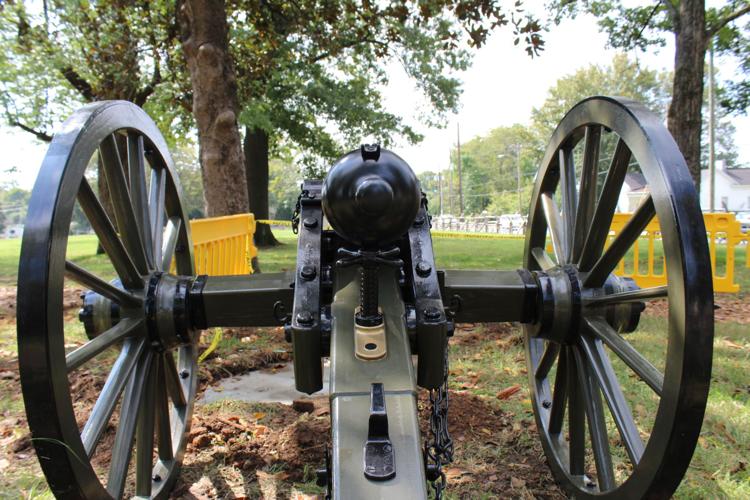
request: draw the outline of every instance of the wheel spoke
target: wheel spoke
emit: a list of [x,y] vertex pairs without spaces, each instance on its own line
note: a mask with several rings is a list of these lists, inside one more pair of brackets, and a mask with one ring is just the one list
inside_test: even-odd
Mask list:
[[639,206],[626,224],[591,270],[584,280],[584,287],[600,287],[622,259],[633,244],[640,236],[655,215],[655,208],[650,193]]
[[558,265],[565,263],[565,257],[567,253],[563,221],[562,220],[555,201],[549,193],[543,193],[541,196],[542,205],[548,228],[550,237],[552,241],[553,249]]
[[170,268],[171,262],[174,256],[178,240],[179,234],[181,230],[182,220],[178,217],[170,217],[167,223],[163,247],[163,253],[161,265],[161,270],[168,271]]
[[567,378],[568,372],[567,353],[566,349],[561,349],[558,355],[558,365],[556,373],[553,397],[549,420],[549,434],[560,434],[564,421],[565,407],[567,400]]
[[576,190],[575,168],[572,149],[561,148],[558,153],[560,173],[562,216],[564,222],[565,254],[565,262],[571,262],[571,254],[574,238],[575,224],[578,202]]
[[584,318],[588,330],[603,342],[650,387],[661,397],[663,390],[663,374],[656,368],[641,354],[618,334],[615,331],[606,321],[600,318]]
[[634,466],[639,463],[645,447],[639,433],[629,406],[625,398],[610,361],[599,339],[592,339],[584,335],[581,339],[582,352],[587,359],[591,367],[591,373],[595,378],[603,394],[622,439],[631,462]]
[[105,297],[123,306],[128,306],[137,307],[142,305],[142,299],[103,280],[81,267],[70,261],[65,260],[65,272],[66,276],[82,285],[87,287]]
[[165,384],[170,397],[177,408],[186,406],[186,399],[185,394],[177,369],[174,359],[171,353],[166,353],[164,358]]
[[174,459],[173,454],[171,430],[171,424],[168,395],[165,384],[165,363],[164,354],[159,361],[159,373],[156,392],[156,417],[158,437],[158,445],[159,459],[165,463]]
[[567,347],[567,386],[569,411],[568,412],[569,421],[568,425],[569,439],[569,471],[571,475],[583,475],[585,471],[585,413],[583,395],[577,383],[577,373],[576,360],[571,348]]
[[666,298],[668,295],[668,285],[652,287],[621,292],[605,295],[589,297],[583,300],[586,306],[601,306],[615,304],[634,302],[640,302],[650,300]]
[[154,251],[155,262],[162,263],[162,246],[164,229],[165,211],[165,198],[166,176],[164,169],[152,169],[152,174],[149,198],[149,206],[152,236],[152,243]]
[[73,351],[66,355],[66,364],[69,373],[88,361],[119,341],[142,327],[144,323],[144,319],[123,318],[119,323]]
[[120,239],[113,225],[86,179],[83,177],[77,197],[80,206],[96,234],[102,246],[110,259],[115,270],[126,288],[141,288],[145,285],[143,279],[138,271]]
[[81,433],[81,439],[88,457],[91,458],[109,421],[127,381],[131,375],[135,366],[143,351],[145,344],[145,339],[129,339],[124,342],[122,351],[115,362],[104,386]]
[[153,267],[153,249],[149,218],[148,195],[145,176],[145,158],[143,136],[135,132],[129,132],[127,137],[128,151],[128,159],[127,157],[131,198],[142,241],[143,241],[147,259],[150,267]]
[[617,144],[601,191],[593,218],[590,223],[585,243],[584,243],[578,268],[582,271],[589,271],[601,254],[608,236],[620,191],[624,182],[631,156],[631,151],[621,138]]
[[549,341],[546,346],[535,373],[536,378],[539,380],[545,379],[558,357],[560,349],[560,344]]
[[154,357],[150,365],[146,385],[142,396],[143,400],[139,408],[136,441],[136,495],[143,496],[150,496],[151,492],[153,461],[155,412],[155,390],[157,385],[158,357]]
[[99,148],[116,220],[122,240],[129,252],[134,263],[142,275],[148,273],[148,267],[146,255],[132,203],[130,197],[128,185],[114,134],[110,135],[101,142]]
[[601,125],[587,125],[585,132],[582,169],[580,182],[578,208],[576,215],[572,255],[572,262],[579,262],[588,226],[594,217],[598,178],[598,166],[600,149]]
[[146,387],[153,354],[151,350],[146,350],[139,360],[136,369],[132,374],[128,383],[120,410],[120,418],[113,448],[111,454],[111,462],[107,486],[107,490],[113,497],[118,498],[122,497],[136,431],[137,417],[143,397],[143,393]]
[[581,354],[576,347],[572,347],[575,356],[579,383],[585,405],[588,424],[594,458],[597,471],[598,483],[600,491],[607,491],[616,487],[607,431],[604,415],[604,411],[599,388],[591,373],[592,369],[587,360]]
[[555,264],[544,249],[540,247],[534,247],[531,252],[533,256],[540,268],[544,271],[548,270],[556,266]]

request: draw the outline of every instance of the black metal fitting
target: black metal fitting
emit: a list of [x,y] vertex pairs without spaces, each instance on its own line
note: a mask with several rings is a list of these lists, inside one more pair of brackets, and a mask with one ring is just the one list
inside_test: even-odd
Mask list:
[[369,160],[378,161],[380,154],[380,144],[362,144],[360,148],[361,156],[363,160]]
[[303,221],[303,226],[307,229],[312,229],[316,227],[317,227],[318,221],[316,218],[312,217],[306,217]]
[[392,443],[389,438],[388,427],[388,419],[385,404],[385,396],[383,383],[372,383],[371,388],[371,402],[368,426],[368,434],[364,449],[364,474],[366,478],[375,481],[382,481],[391,479],[396,476],[395,455]]
[[303,326],[312,326],[314,323],[314,319],[312,314],[308,311],[302,311],[296,315],[296,319],[299,324]]

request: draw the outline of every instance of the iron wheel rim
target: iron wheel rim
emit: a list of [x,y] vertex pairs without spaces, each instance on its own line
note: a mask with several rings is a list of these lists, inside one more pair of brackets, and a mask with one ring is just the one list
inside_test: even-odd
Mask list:
[[[138,107],[126,101],[106,101],[85,106],[72,115],[61,127],[48,149],[30,200],[19,266],[17,321],[20,375],[29,425],[33,442],[51,490],[59,497],[84,498],[101,498],[110,496],[94,471],[83,443],[72,405],[64,342],[62,297],[66,271],[65,259],[69,228],[76,199],[86,182],[83,176],[89,160],[107,139],[122,131],[140,139],[141,155],[150,153],[151,168],[159,172],[160,198],[156,198],[164,213],[179,220],[175,243],[183,248],[173,254],[178,274],[193,276],[192,245],[180,188],[166,144],[153,121]],[[155,471],[163,473],[149,495],[155,498],[165,497],[176,480],[186,445],[197,384],[195,347],[189,344],[176,347],[180,354],[176,362],[189,375],[181,382],[185,403],[181,411],[171,411],[169,405],[172,452],[172,462],[158,461]],[[152,350],[144,333],[142,350],[135,350],[136,365]],[[145,312],[136,306],[126,312],[127,318],[142,318],[145,327]],[[149,359],[148,366],[158,370],[146,380],[155,380],[161,372],[160,363]],[[142,298],[149,281],[145,278],[143,291],[124,287],[132,295]],[[128,382],[135,379],[136,366],[124,373]],[[160,265],[151,260],[146,274],[151,274]],[[135,461],[134,445],[131,440],[129,461]],[[125,399],[126,386],[119,391],[118,400]],[[136,336],[135,332],[125,339],[123,345]],[[167,361],[167,357],[159,355],[152,358]],[[152,251],[157,252],[156,242],[152,242]],[[121,242],[127,238],[120,233]]]
[[[655,211],[661,224],[669,283],[667,288],[670,307],[668,326],[668,341],[662,393],[653,426],[641,458],[625,481],[606,491],[593,491],[582,484],[582,479],[570,473],[570,461],[560,454],[565,436],[554,438],[549,432],[551,410],[544,405],[552,401],[553,393],[549,377],[539,379],[535,376],[547,342],[534,336],[532,327],[526,327],[525,346],[532,405],[540,438],[554,476],[568,493],[579,498],[598,497],[625,498],[668,497],[675,491],[688,467],[699,435],[707,400],[710,380],[713,332],[713,294],[710,263],[705,228],[694,187],[683,158],[671,136],[658,118],[639,104],[623,98],[593,97],[583,101],[569,111],[553,133],[533,189],[524,253],[524,268],[538,271],[542,268],[532,253],[535,248],[544,248],[547,230],[542,195],[556,190],[563,176],[555,167],[560,164],[559,150],[571,150],[576,143],[585,139],[587,127],[604,127],[615,132],[637,159],[648,182]],[[565,351],[579,351],[573,356],[585,356],[581,363],[593,367],[586,359],[581,339]],[[569,418],[569,403],[563,402],[563,415]],[[585,420],[590,432],[587,412]]]

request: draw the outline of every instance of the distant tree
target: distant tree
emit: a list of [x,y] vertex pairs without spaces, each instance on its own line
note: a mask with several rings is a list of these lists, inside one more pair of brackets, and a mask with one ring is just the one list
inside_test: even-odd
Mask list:
[[[614,48],[647,50],[651,47],[664,47],[666,34],[671,34],[675,40],[675,61],[672,97],[668,112],[668,127],[685,157],[696,187],[700,185],[702,108],[704,89],[704,61],[709,42],[715,35],[724,40],[739,32],[733,23],[750,12],[750,1],[744,0],[731,1],[718,8],[705,9],[705,0],[659,0],[636,6],[625,6],[624,0],[554,0],[550,7],[558,14],[557,21],[566,16],[573,17],[582,12],[587,12],[599,18],[600,28],[607,33],[610,45]],[[748,86],[740,85],[738,91]]]

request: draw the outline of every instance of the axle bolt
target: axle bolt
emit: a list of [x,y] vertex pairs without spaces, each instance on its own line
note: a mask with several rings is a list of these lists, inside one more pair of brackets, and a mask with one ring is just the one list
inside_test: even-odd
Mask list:
[[317,219],[316,219],[312,217],[306,217],[303,221],[303,226],[308,229],[312,229],[316,227],[318,223]]
[[317,273],[315,267],[314,267],[310,265],[304,265],[301,269],[300,274],[302,278],[308,281],[311,281],[315,279]]
[[424,278],[425,277],[429,276],[432,270],[431,266],[427,263],[423,261],[420,261],[416,266],[416,271],[417,275]]
[[179,374],[181,378],[185,379],[189,377],[189,371],[184,369],[182,370],[181,370]]
[[440,312],[438,308],[434,307],[429,307],[425,309],[423,313],[425,318],[429,321],[436,321],[440,319]]
[[308,326],[312,325],[314,321],[313,318],[312,314],[308,311],[303,311],[299,313],[298,313],[296,317],[297,321],[300,325],[307,326]]

